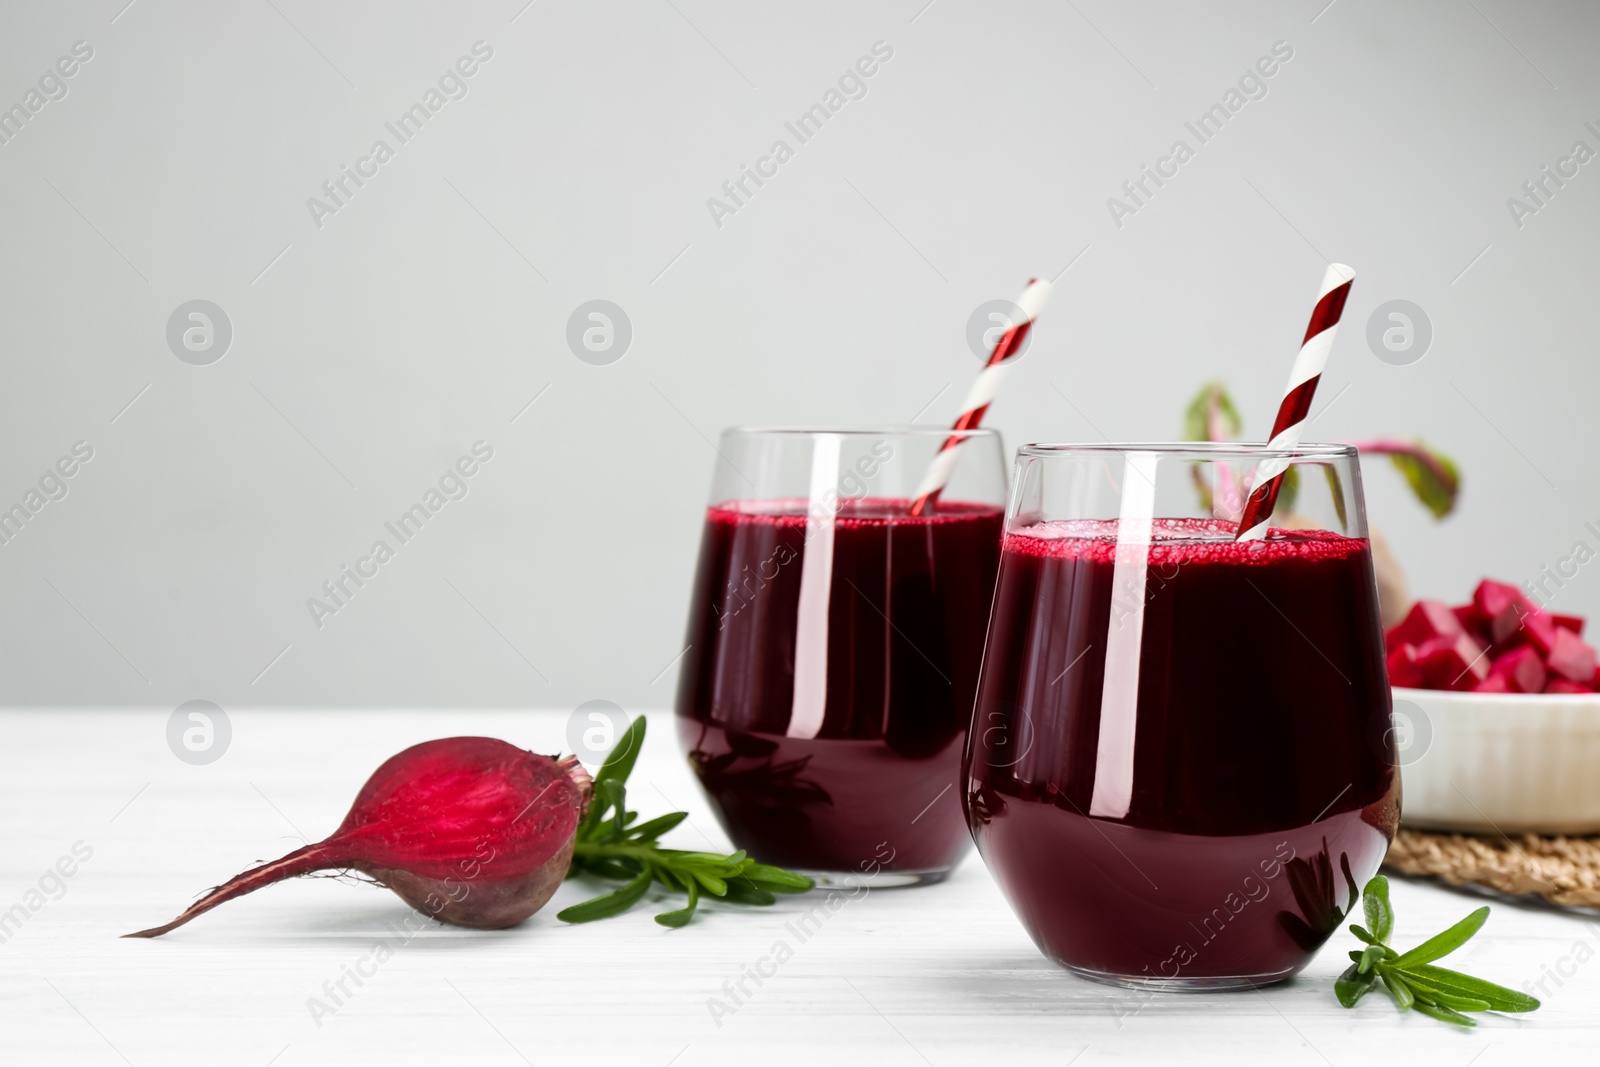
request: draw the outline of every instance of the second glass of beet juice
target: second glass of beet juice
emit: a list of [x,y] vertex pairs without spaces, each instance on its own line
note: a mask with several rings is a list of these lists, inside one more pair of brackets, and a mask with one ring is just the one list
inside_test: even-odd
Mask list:
[[[704,526],[677,698],[677,723],[689,759],[733,843],[762,861],[812,873],[822,880],[886,887],[941,880],[971,846],[958,784],[961,751],[971,714],[998,561],[1006,482],[1001,441],[993,431],[914,427],[873,430],[737,429],[724,432]],[[935,504],[912,515],[914,498],[931,462],[947,446],[957,449],[952,476]]]
[[[1159,989],[1217,989],[1281,980],[1300,970],[1339,924],[1381,862],[1398,821],[1400,794],[1371,549],[1367,537],[1358,462],[1353,447],[1309,445],[1280,453],[1249,445],[1031,445],[1019,451],[986,654],[965,758],[964,801],[979,850],[1028,931],[1045,954],[1083,977]],[[1235,542],[1241,486],[1268,461],[1288,470],[1265,538]]]

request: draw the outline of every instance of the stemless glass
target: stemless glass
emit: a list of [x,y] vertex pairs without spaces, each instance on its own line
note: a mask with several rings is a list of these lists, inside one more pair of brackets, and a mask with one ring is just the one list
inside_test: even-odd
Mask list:
[[828,881],[902,886],[941,879],[971,847],[957,787],[962,743],[970,717],[999,554],[1006,476],[1000,438],[988,429],[959,432],[959,457],[948,485],[933,511],[913,518],[909,508],[929,464],[952,433],[948,428],[908,427],[870,430],[734,429],[723,433],[703,534],[677,698],[679,733],[693,767],[733,843],[763,861],[806,871]]
[[[1213,989],[1281,980],[1298,971],[1337,927],[1381,862],[1398,821],[1400,793],[1375,582],[1356,452],[1349,446],[1309,445],[1274,452],[1257,445],[1188,444],[1028,445],[1020,449],[974,718],[964,758],[967,815],[979,850],[1030,934],[1046,955],[1085,978],[1160,989]],[[1264,541],[1234,544],[1241,489],[1264,460],[1288,466],[1270,530]]]

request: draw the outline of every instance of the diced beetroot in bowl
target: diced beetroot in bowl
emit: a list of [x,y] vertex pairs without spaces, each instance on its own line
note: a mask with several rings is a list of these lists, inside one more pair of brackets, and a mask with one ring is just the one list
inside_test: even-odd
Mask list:
[[1453,638],[1441,637],[1428,641],[1418,649],[1419,666],[1427,682],[1427,688],[1466,691],[1489,676],[1489,665],[1483,648],[1475,639],[1463,633]]
[[1542,655],[1548,657],[1556,647],[1558,636],[1563,633],[1575,638],[1574,634],[1555,625],[1550,616],[1536,608],[1522,618],[1522,628]]
[[1430,638],[1418,644],[1410,646],[1415,649],[1415,656],[1419,660],[1431,653],[1453,647],[1459,638],[1456,634]]
[[1431,639],[1466,635],[1466,631],[1450,607],[1438,600],[1418,600],[1405,618],[1390,631],[1386,642],[1389,651],[1403,644],[1422,645]]
[[1569,681],[1587,686],[1594,678],[1597,668],[1597,651],[1570,630],[1560,628],[1555,630],[1553,646],[1546,658],[1546,665],[1550,671]]
[[1550,617],[1529,600],[1516,600],[1488,621],[1488,636],[1492,644],[1500,648],[1510,648],[1530,643],[1540,646],[1541,653],[1545,651],[1553,640],[1555,625]]
[[1498,649],[1505,650],[1529,643],[1530,636],[1523,626],[1524,614],[1514,605],[1488,620],[1486,634],[1489,642]]
[[1538,693],[1543,691],[1547,678],[1547,671],[1536,650],[1529,646],[1522,646],[1502,655],[1491,664],[1488,679],[1503,678],[1511,691],[1525,693]]
[[1467,633],[1484,640],[1487,636],[1489,620],[1473,603],[1455,606],[1451,609],[1458,621]]
[[1400,623],[1385,633],[1386,663],[1392,686],[1495,693],[1600,693],[1600,653],[1581,638],[1585,623],[1582,616],[1547,613],[1514,584],[1486,579],[1477,584],[1470,603],[1449,606],[1438,600],[1418,600]]
[[1474,591],[1472,603],[1483,616],[1491,619],[1500,615],[1514,604],[1526,599],[1520,589],[1513,585],[1484,578]]
[[1422,688],[1427,684],[1418,662],[1416,645],[1403,644],[1393,650],[1387,658],[1388,677],[1390,685],[1410,688]]

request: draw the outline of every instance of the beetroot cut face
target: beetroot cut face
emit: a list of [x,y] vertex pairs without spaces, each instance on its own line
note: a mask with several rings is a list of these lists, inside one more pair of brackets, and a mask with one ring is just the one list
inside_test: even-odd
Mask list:
[[557,759],[532,753],[493,738],[461,737],[426,742],[404,750],[383,763],[365,783],[339,828],[326,839],[244,872],[208,892],[170,923],[124,936],[149,938],[165,934],[224,902],[285,879],[321,871],[357,871],[391,889],[414,908],[441,921],[465,927],[495,929],[517,925],[542,908],[565,878],[572,860],[575,836],[591,796],[591,780],[575,758]]

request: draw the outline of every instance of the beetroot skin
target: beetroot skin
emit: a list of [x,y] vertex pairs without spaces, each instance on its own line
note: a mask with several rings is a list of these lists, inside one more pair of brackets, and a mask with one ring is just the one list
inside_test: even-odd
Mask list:
[[492,738],[460,737],[427,742],[408,748],[383,763],[361,789],[344,821],[330,837],[250,870],[213,889],[169,923],[125,936],[156,937],[227,901],[283,879],[329,870],[361,872],[394,891],[411,906],[441,921],[465,927],[495,929],[517,925],[542,908],[565,878],[573,856],[575,836],[591,795],[591,780],[574,758],[555,760]]

